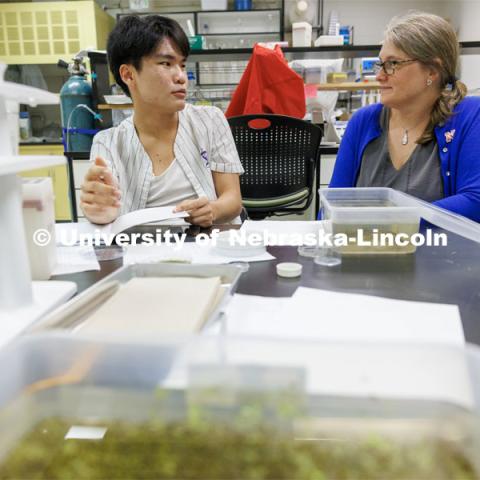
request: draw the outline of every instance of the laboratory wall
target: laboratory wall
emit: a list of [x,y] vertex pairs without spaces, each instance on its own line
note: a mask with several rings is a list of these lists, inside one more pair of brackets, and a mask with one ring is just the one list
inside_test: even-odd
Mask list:
[[342,25],[354,25],[354,43],[358,45],[377,44],[381,41],[385,27],[392,17],[402,14],[414,9],[429,12],[444,16],[445,12],[445,7],[446,3],[441,0],[400,1],[386,0],[324,0],[324,26],[327,28],[330,12],[334,10],[338,13],[339,20]]
[[[376,44],[380,42],[385,26],[392,17],[413,10],[420,10],[438,14],[451,21],[457,31],[461,41],[479,41],[480,0],[432,0],[410,1],[384,0],[324,0],[324,26],[327,27],[330,12],[334,10],[338,13],[340,24],[345,25],[354,25],[354,39],[356,44]],[[470,92],[480,88],[480,55],[464,55],[461,60],[459,76],[466,84]]]
[[[447,6],[447,10],[454,24],[458,26],[459,39],[462,41],[480,41],[480,0],[458,0],[449,2]],[[460,78],[464,81],[471,92],[480,89],[480,55],[468,55],[461,58]]]

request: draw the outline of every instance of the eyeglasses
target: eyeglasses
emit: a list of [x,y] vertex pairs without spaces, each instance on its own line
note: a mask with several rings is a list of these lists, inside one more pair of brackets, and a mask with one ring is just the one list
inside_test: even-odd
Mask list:
[[413,62],[418,61],[414,59],[408,59],[406,60],[388,60],[384,62],[376,62],[373,67],[374,74],[378,74],[382,69],[388,75],[393,75],[398,67],[400,65],[404,65]]

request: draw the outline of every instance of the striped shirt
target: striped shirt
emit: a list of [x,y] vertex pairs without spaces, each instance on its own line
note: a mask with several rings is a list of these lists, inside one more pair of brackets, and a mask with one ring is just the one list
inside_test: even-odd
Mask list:
[[[221,111],[217,107],[194,106],[187,103],[185,109],[179,112],[179,124],[174,146],[175,159],[183,171],[198,197],[206,196],[210,201],[216,200],[217,196],[211,171],[242,174],[243,170],[227,120]],[[135,129],[132,116],[122,121],[118,126],[99,132],[94,138],[89,159],[93,162],[98,155],[107,162],[118,182],[122,195],[121,215],[136,210],[146,208],[151,182],[154,177],[151,160],[140,141]]]

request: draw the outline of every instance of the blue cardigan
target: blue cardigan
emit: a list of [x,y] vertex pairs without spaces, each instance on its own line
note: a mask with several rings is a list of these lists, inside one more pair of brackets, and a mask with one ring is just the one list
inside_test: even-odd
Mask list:
[[[455,107],[455,112],[443,126],[437,126],[434,131],[438,146],[444,190],[444,198],[433,203],[435,205],[480,222],[480,97],[466,97]],[[348,124],[339,149],[331,181],[329,186],[337,188],[346,187],[354,187],[359,173],[364,151],[369,143],[381,135],[380,116],[383,104],[375,104],[361,109],[354,114]]]

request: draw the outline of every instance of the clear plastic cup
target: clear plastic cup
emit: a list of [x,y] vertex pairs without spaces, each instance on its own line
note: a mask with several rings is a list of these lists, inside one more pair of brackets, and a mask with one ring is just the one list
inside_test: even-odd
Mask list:
[[314,258],[314,263],[318,265],[323,266],[332,267],[340,265],[342,261],[340,253],[333,248],[329,247],[317,247],[317,254]]

